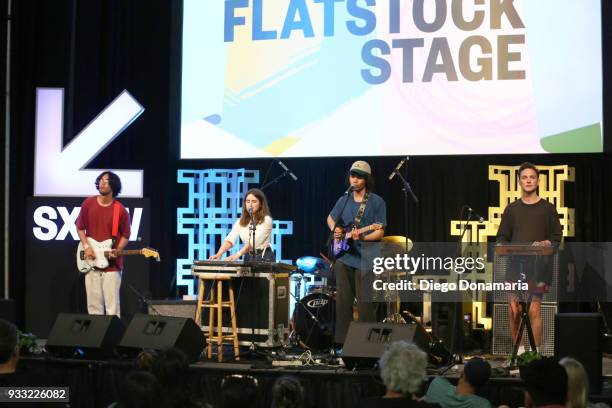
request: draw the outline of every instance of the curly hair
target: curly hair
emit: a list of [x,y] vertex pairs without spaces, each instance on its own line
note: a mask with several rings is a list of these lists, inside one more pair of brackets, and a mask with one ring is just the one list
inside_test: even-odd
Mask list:
[[390,344],[388,348],[379,360],[381,375],[383,382],[388,390],[399,392],[408,395],[419,390],[420,386],[426,375],[427,359],[427,355],[414,344],[404,341],[398,341]]
[[118,175],[110,171],[105,171],[98,175],[95,181],[95,186],[99,191],[99,184],[104,175],[108,175],[109,184],[112,191],[113,198],[117,196],[121,193],[122,187],[121,181]]

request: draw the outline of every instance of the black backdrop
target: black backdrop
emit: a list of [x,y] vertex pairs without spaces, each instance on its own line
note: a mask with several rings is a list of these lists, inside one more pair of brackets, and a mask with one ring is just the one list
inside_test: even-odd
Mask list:
[[[25,259],[26,199],[33,194],[34,112],[36,87],[65,87],[65,144],[125,88],[146,107],[146,111],[90,164],[88,168],[125,168],[144,169],[144,196],[151,199],[151,246],[159,248],[164,263],[151,265],[151,290],[154,297],[161,298],[174,294],[171,284],[175,268],[174,260],[185,255],[185,239],[176,235],[176,208],[186,204],[186,187],[176,183],[176,169],[181,168],[200,169],[218,167],[260,169],[262,179],[271,165],[270,178],[281,171],[267,160],[179,160],[181,1],[153,0],[57,0],[51,1],[13,0],[12,70],[10,180],[11,296],[22,302],[25,291]],[[569,164],[577,168],[576,182],[568,185],[567,193],[568,206],[576,208],[577,240],[611,240],[612,221],[608,214],[612,206],[612,164],[610,154],[568,155],[412,156],[404,170],[421,202],[409,206],[409,236],[414,240],[449,241],[449,220],[456,219],[461,204],[468,204],[484,215],[488,206],[496,204],[497,184],[487,181],[487,164],[517,164],[528,159],[539,164]],[[325,217],[339,194],[344,190],[346,170],[354,158],[344,158],[340,151],[337,158],[289,159],[284,161],[299,178],[298,183],[286,179],[267,190],[274,218],[294,220],[294,235],[284,241],[285,259],[317,253],[326,236]],[[375,172],[378,193],[387,201],[389,226],[387,235],[403,234],[403,202],[397,179],[390,183],[386,178],[399,159],[395,157],[368,158]],[[604,124],[610,119],[612,24],[612,4],[603,0],[604,52]],[[0,17],[5,13],[7,0],[0,0]],[[606,150],[610,151],[609,136],[606,140]],[[4,32],[4,18],[0,29]]]

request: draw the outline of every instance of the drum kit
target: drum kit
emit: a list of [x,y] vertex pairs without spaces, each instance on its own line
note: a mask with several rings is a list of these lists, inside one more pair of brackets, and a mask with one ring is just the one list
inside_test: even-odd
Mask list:
[[[291,321],[292,332],[291,337],[291,342],[302,347],[315,350],[323,350],[330,349],[333,345],[335,310],[335,287],[328,283],[331,277],[331,263],[321,258],[310,256],[305,256],[295,261],[298,268],[291,276],[291,280],[295,283],[295,291],[291,295],[296,302]],[[302,285],[307,285],[303,294]]]
[[[291,279],[294,283],[294,291],[291,295],[296,303],[293,311],[290,325],[292,329],[291,342],[296,345],[315,350],[323,350],[332,348],[333,344],[335,313],[335,287],[331,281],[332,275],[331,271],[332,263],[327,259],[310,256],[304,256],[295,261],[298,269],[291,275]],[[391,296],[396,294],[387,294],[387,316],[384,321],[392,323],[406,323],[399,310],[400,306],[399,296]],[[391,236],[384,239],[388,245],[408,245],[408,250],[412,249],[412,241],[401,236]],[[302,285],[307,286],[302,293]]]

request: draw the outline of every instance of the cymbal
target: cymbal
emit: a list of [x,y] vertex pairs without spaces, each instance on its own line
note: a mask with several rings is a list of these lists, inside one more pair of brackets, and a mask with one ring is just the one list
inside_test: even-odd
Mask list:
[[320,269],[325,268],[326,264],[324,260],[320,258],[312,256],[305,256],[297,259],[296,264],[299,270],[307,273],[311,273],[315,272]]
[[382,240],[388,243],[401,245],[405,245],[406,241],[407,238],[408,242],[408,251],[412,250],[413,244],[413,243],[411,239],[403,236],[385,236]]

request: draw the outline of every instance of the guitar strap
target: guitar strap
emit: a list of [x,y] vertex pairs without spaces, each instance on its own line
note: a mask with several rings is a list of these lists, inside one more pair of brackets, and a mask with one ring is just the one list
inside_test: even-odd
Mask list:
[[366,205],[369,198],[369,192],[366,192],[365,196],[360,205],[353,223],[354,226],[357,227],[361,221],[365,212]]
[[113,243],[115,242],[118,237],[119,233],[118,234],[119,222],[120,207],[118,202],[114,200],[113,207],[113,216],[112,231],[111,236],[112,234]]

